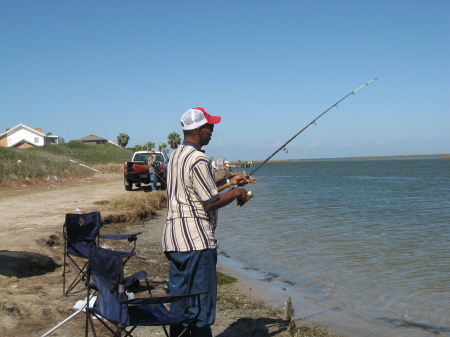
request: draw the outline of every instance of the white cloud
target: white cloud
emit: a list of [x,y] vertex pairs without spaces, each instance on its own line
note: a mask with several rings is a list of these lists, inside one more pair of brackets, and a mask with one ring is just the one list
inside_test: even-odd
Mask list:
[[320,145],[319,142],[313,142],[309,144],[308,145],[309,148],[314,148],[319,146]]

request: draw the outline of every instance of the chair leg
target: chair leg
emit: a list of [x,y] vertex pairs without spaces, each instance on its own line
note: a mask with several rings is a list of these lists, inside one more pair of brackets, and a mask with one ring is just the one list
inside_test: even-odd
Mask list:
[[124,334],[125,333],[124,337],[133,337],[132,333],[136,328],[138,326],[135,326],[133,327],[129,330],[128,331],[125,327],[123,330]]
[[65,294],[66,274],[66,255],[64,252],[63,267],[63,294]]
[[145,275],[145,279],[147,287],[148,292],[150,297],[152,296],[150,285],[148,279],[147,275],[146,277]]
[[[179,324],[175,325],[171,325],[169,331],[170,329],[170,337],[186,337],[190,336],[190,331],[189,326],[185,327],[183,325]],[[164,330],[165,330],[167,337],[167,331],[164,325]]]
[[[68,296],[71,291],[81,282],[85,280],[86,280],[87,275],[86,274],[87,262],[80,268],[73,259],[68,256],[63,268],[64,272],[63,277],[63,292],[65,296]],[[67,288],[67,290],[65,289],[66,283],[66,262],[76,274],[72,282]]]
[[89,313],[87,309],[86,310],[86,325],[85,336],[88,337],[89,331],[89,326],[91,327],[94,337],[97,337],[93,321],[91,314]]

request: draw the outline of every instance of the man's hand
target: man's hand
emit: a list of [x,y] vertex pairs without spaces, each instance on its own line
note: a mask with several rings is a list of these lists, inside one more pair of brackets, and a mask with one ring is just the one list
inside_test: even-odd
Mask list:
[[247,190],[246,190],[242,188],[238,188],[240,189],[236,189],[239,193],[238,197],[236,198],[237,202],[237,206],[238,206],[242,207],[249,199],[248,195]]
[[242,174],[238,174],[233,176],[229,179],[231,185],[245,186],[246,184],[251,183],[256,183],[256,181],[253,177],[244,175]]

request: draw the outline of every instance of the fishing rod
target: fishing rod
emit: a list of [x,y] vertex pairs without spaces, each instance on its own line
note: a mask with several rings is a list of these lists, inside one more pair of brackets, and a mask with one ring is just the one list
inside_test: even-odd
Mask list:
[[250,176],[253,174],[267,162],[276,154],[281,150],[294,139],[311,125],[315,123],[318,119],[330,110],[335,107],[341,102],[351,95],[355,94],[355,92],[364,87],[369,85],[369,84],[374,81],[378,79],[376,78],[375,78],[357,88],[342,98],[331,106],[326,110],[323,112],[311,122],[302,129],[285,143],[266,159],[264,160],[262,164],[252,171],[249,175]]

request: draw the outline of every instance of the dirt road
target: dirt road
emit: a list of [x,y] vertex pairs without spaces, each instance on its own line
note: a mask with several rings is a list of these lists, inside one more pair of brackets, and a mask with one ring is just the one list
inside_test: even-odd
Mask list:
[[108,200],[125,192],[120,175],[107,174],[109,175],[97,175],[93,178],[80,180],[77,184],[69,186],[62,184],[58,186],[44,187],[38,192],[25,186],[20,190],[13,191],[13,196],[0,199],[0,210],[1,214],[0,225],[2,229],[2,235],[0,240],[2,250],[14,250],[29,251],[39,253],[45,252],[46,248],[36,244],[36,238],[45,238],[56,233],[62,233],[65,213],[78,213],[77,208],[84,212],[102,208],[94,203],[104,200]]

